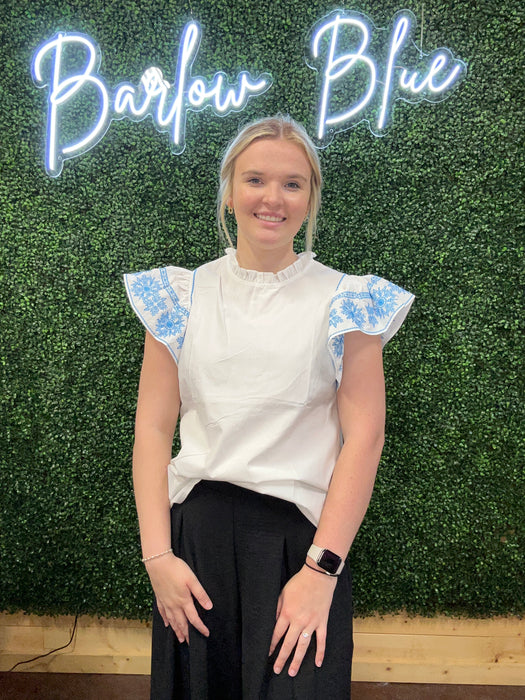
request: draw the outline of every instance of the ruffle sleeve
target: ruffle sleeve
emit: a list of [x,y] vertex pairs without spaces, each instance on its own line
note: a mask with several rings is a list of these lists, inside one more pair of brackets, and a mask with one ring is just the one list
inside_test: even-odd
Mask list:
[[415,298],[413,294],[380,277],[370,275],[360,276],[343,275],[330,304],[328,345],[336,371],[336,378],[338,385],[341,380],[344,345],[344,334],[357,330],[370,335],[380,335],[383,347],[393,337],[402,324]]
[[131,306],[145,327],[156,339],[165,344],[178,365],[180,351],[183,344],[192,301],[193,277],[193,272],[178,267],[167,267],[123,275],[127,293]]

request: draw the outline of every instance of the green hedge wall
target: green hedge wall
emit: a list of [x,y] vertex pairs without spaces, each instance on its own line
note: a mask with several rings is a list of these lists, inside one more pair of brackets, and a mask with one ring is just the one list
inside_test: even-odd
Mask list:
[[[0,93],[3,109],[0,148],[1,283],[0,609],[45,613],[89,613],[143,618],[149,616],[150,588],[142,567],[130,475],[134,411],[144,332],[126,303],[122,273],[167,264],[193,267],[221,254],[213,213],[220,153],[241,122],[281,110],[308,124],[316,101],[315,73],[303,62],[305,39],[314,22],[338,6],[316,0],[256,3],[233,0],[177,2],[170,0],[3,0],[0,16]],[[418,299],[404,329],[385,351],[388,393],[388,438],[370,510],[351,552],[357,613],[407,611],[424,614],[492,615],[524,612],[524,526],[522,321],[523,243],[523,80],[524,48],[520,38],[521,0],[478,1],[425,0],[422,47],[428,52],[443,45],[468,64],[468,76],[448,100],[435,105],[396,102],[392,124],[384,138],[374,138],[363,124],[338,136],[321,154],[326,182],[316,251],[321,261],[346,272],[380,274],[413,291]],[[209,77],[220,68],[233,78],[241,68],[272,73],[275,83],[265,95],[253,98],[245,112],[220,119],[207,110],[188,116],[186,152],[172,156],[167,135],[156,132],[150,120],[114,122],[102,142],[85,155],[67,162],[59,179],[48,178],[43,165],[47,94],[31,81],[30,64],[35,49],[59,30],[86,32],[102,47],[102,74],[110,85],[137,80],[151,63],[171,77],[182,27],[191,16],[200,21],[205,31],[193,71]],[[378,26],[387,26],[393,14],[405,7],[421,18],[422,3],[366,0],[351,8],[367,12]]]

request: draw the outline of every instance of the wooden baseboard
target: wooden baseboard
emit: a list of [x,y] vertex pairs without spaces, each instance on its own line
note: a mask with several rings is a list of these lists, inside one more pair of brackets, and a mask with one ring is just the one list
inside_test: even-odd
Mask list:
[[[502,618],[482,620],[459,619],[442,617],[426,618],[396,615],[355,619],[353,680],[366,682],[437,683],[485,685],[525,685],[525,621],[517,618]],[[85,616],[79,618],[73,642],[66,648],[17,667],[18,671],[130,674],[149,674],[151,624],[117,619],[99,619]],[[0,671],[7,671],[17,663],[48,652],[68,643],[73,626],[73,617],[54,617],[0,613]]]
[[502,618],[477,620],[442,617],[431,618],[395,616],[365,618],[355,620],[353,681],[468,684],[479,685],[525,685],[525,621],[517,618]]

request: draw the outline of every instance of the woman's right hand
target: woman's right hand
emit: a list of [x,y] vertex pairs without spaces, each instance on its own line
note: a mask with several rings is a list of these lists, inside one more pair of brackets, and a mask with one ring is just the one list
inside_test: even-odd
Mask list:
[[156,598],[158,608],[166,627],[171,626],[180,643],[185,641],[189,644],[188,622],[205,636],[209,636],[209,631],[202,621],[195,606],[194,597],[202,607],[208,610],[212,608],[212,602],[190,567],[181,559],[170,553],[146,563],[146,567]]

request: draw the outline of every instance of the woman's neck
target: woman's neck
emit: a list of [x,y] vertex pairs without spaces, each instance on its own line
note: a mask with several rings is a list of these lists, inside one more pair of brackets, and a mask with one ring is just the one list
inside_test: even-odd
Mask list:
[[251,246],[245,244],[238,239],[236,255],[238,265],[243,268],[256,271],[277,273],[295,262],[298,258],[292,247],[285,247],[277,249],[272,248],[267,250],[261,249],[254,250]]

